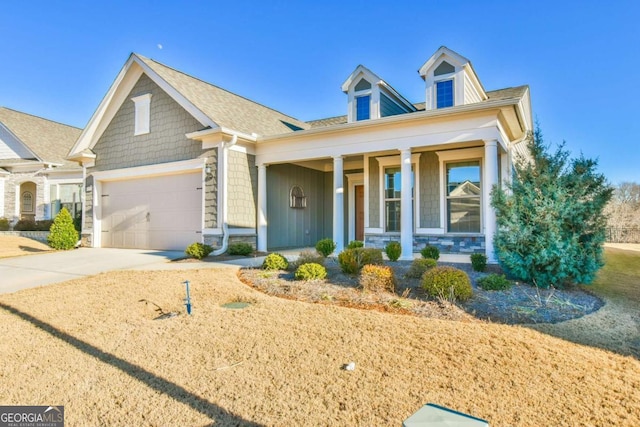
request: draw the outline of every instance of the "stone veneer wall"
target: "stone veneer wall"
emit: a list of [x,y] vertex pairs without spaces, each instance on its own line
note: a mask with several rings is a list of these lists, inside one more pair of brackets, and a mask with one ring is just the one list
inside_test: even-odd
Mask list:
[[[471,236],[459,235],[432,235],[428,236],[422,235],[414,235],[413,240],[413,252],[417,253],[428,244],[435,246],[443,253],[450,254],[462,254],[485,253],[485,237],[476,235]],[[400,235],[380,234],[367,234],[365,237],[365,246],[370,247],[383,249],[390,241],[400,241]]]
[[43,220],[49,212],[48,206],[45,202],[45,193],[49,193],[46,177],[32,173],[16,173],[8,176],[5,180],[5,196],[4,216],[8,219],[14,221],[19,220],[20,212],[16,217],[16,199],[20,199],[20,194],[16,195],[16,186],[20,190],[20,185],[26,182],[34,182],[36,187],[35,202],[35,220]]
[[49,233],[48,231],[0,231],[0,235],[9,236],[16,236],[28,238],[47,244],[49,240],[47,240]]

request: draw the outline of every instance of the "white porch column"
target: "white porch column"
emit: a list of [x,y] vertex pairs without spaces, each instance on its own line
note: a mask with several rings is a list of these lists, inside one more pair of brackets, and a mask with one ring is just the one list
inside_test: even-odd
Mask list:
[[333,184],[334,189],[333,212],[333,239],[336,244],[336,248],[335,252],[338,253],[342,251],[344,247],[344,196],[343,173],[343,156],[333,156]]
[[484,214],[484,229],[486,254],[489,263],[496,263],[497,261],[494,251],[493,239],[496,231],[496,215],[495,210],[491,207],[490,196],[493,184],[498,184],[498,149],[496,140],[485,140],[484,166],[483,188]]
[[266,165],[262,164],[258,164],[258,213],[257,218],[258,222],[257,227],[257,250],[261,252],[267,252],[267,184]]
[[401,234],[401,244],[402,250],[400,260],[413,260],[413,211],[412,204],[411,153],[411,149],[401,149],[401,222],[400,226]]

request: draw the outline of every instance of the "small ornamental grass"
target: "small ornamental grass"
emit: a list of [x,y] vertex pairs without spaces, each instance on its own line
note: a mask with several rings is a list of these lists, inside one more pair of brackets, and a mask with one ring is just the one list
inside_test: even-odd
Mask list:
[[431,269],[424,273],[422,280],[422,287],[429,296],[435,298],[442,298],[451,301],[465,301],[471,297],[473,293],[470,280],[467,274],[463,271],[454,267],[444,266],[440,266]]
[[385,252],[388,257],[390,261],[397,261],[399,258],[401,254],[402,250],[400,243],[395,241],[392,241],[387,244],[385,248]]
[[301,251],[296,261],[291,264],[296,268],[304,264],[310,263],[314,263],[324,265],[325,257],[324,257],[315,251],[308,250]]
[[189,256],[196,259],[201,259],[209,255],[213,250],[212,246],[197,242],[191,244],[186,248],[185,253]]
[[342,271],[347,274],[357,274],[363,266],[369,264],[380,265],[384,264],[381,250],[372,248],[357,248],[353,249],[346,249],[338,255],[338,261]]
[[299,266],[295,272],[294,276],[296,280],[311,280],[324,279],[327,275],[326,269],[323,265],[316,263],[306,263]]
[[512,284],[504,275],[494,274],[489,274],[489,275],[478,279],[477,283],[479,287],[485,290],[495,290],[497,291],[502,290],[506,290],[511,288]]
[[473,270],[479,272],[483,272],[486,270],[487,262],[487,258],[485,254],[479,253],[473,253],[475,254],[471,254],[470,258]]
[[395,279],[393,270],[390,266],[376,265],[364,265],[360,272],[359,283],[363,290],[373,292],[386,291],[391,293],[395,292]]
[[318,253],[325,257],[325,258],[332,254],[336,248],[336,244],[332,239],[328,238],[321,240],[317,242],[315,247]]
[[289,264],[288,260],[282,255],[278,253],[271,253],[265,257],[262,267],[265,270],[286,270]]
[[74,226],[73,219],[66,208],[62,208],[55,218],[49,230],[50,232],[47,238],[49,246],[54,249],[61,250],[68,250],[74,248],[78,240],[79,236],[77,231]]
[[435,259],[427,258],[417,259],[413,260],[411,264],[409,269],[405,275],[408,278],[421,278],[424,273],[428,270],[433,268],[437,266],[437,262]]
[[246,256],[252,254],[254,250],[250,243],[243,242],[238,243],[230,244],[227,251],[229,255],[237,255]]
[[427,245],[421,250],[421,254],[423,258],[430,258],[436,260],[438,260],[440,256],[440,252],[438,248],[435,246],[431,245]]

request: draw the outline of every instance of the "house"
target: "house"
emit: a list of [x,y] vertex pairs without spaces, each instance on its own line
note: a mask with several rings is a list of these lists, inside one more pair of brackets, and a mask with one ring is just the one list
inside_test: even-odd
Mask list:
[[73,214],[81,214],[81,200],[82,168],[76,163],[66,159],[69,150],[81,134],[81,130],[77,128],[6,108],[0,106],[0,216],[9,219],[14,223],[20,219],[33,220],[52,219],[64,205]]
[[492,186],[508,179],[515,156],[527,155],[524,140],[533,127],[528,85],[486,92],[469,60],[444,46],[439,49],[418,69],[426,91],[422,102],[412,103],[372,71],[360,64],[342,83],[347,115],[304,122],[134,53],[130,56],[68,156],[86,169],[86,210],[82,236],[85,244],[97,247],[181,249],[198,240],[224,250],[229,242],[246,241],[263,250],[311,246],[321,238],[332,237],[340,251],[349,240],[363,240],[367,246],[380,247],[393,240],[402,243],[402,259],[409,259],[427,243],[437,245],[443,252],[466,255],[483,251],[493,260],[492,238],[496,225],[488,195]]

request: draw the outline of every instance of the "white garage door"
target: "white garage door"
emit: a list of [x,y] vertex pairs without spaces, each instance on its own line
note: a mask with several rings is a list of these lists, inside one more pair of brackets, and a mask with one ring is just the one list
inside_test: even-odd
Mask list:
[[143,178],[123,181],[103,182],[101,199],[102,209],[102,247],[153,249],[184,250],[188,244],[201,240],[202,202],[202,185],[200,173]]

